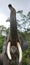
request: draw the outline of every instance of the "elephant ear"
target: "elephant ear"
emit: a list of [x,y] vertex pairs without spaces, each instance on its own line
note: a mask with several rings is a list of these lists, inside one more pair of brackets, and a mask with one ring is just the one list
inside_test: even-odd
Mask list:
[[28,47],[28,41],[26,40],[23,41],[22,49],[23,51],[27,49]]
[[23,51],[27,49],[28,47],[28,42],[25,38],[25,40],[21,37],[20,36],[20,40],[21,44],[20,42],[21,46],[21,47]]

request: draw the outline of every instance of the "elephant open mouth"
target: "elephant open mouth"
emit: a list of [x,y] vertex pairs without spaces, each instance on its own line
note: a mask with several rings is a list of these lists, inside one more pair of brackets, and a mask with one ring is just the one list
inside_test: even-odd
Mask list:
[[[12,52],[14,55],[16,51],[16,47],[14,46],[12,46],[12,48],[11,47],[11,42],[8,42],[7,49],[7,55],[10,60],[12,60],[12,57],[10,51],[11,51],[12,51]],[[19,60],[18,58],[19,62],[19,64],[22,60],[22,50],[19,42],[17,42],[17,46],[19,53]],[[11,48],[11,49],[11,50],[9,49]]]

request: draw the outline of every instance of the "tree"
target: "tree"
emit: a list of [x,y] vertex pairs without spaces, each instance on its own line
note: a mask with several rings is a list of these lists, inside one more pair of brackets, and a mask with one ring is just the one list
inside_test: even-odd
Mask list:
[[19,22],[19,26],[22,30],[23,27],[24,31],[27,31],[28,27],[30,30],[30,12],[28,12],[27,16],[23,14],[23,11],[19,11],[16,13],[20,14],[21,17],[22,18],[18,21],[23,23],[20,24]]

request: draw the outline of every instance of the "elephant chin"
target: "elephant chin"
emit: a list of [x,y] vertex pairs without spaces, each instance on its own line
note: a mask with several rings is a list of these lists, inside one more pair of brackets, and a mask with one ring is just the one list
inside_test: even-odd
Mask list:
[[10,51],[10,47],[11,43],[9,42],[8,41],[7,50],[7,55],[10,60],[12,59],[11,56]]
[[19,64],[22,60],[22,51],[21,46],[19,42],[17,42],[17,46],[19,51]]

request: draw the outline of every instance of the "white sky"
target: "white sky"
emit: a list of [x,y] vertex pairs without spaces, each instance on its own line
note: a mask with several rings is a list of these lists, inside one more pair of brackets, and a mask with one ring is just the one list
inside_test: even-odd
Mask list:
[[10,16],[8,6],[9,3],[13,5],[13,7],[17,10],[15,11],[22,10],[23,10],[25,14],[29,13],[27,12],[30,11],[30,0],[0,0],[0,25],[4,25],[6,27],[10,26],[8,25],[10,24],[5,22],[8,17]]

